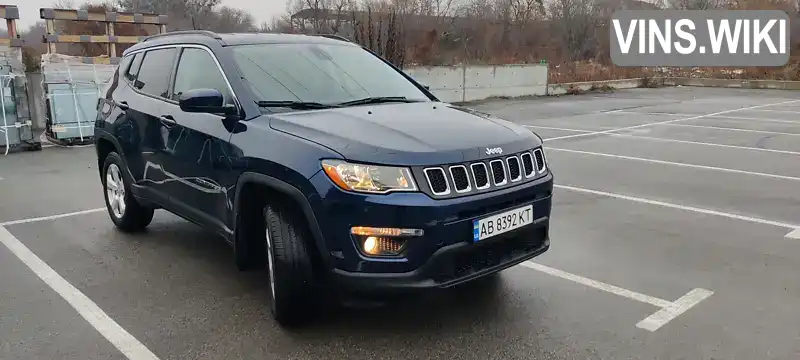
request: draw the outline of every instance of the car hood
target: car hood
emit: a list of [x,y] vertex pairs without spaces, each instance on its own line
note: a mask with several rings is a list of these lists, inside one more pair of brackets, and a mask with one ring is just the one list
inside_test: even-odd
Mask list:
[[459,162],[499,156],[495,154],[487,154],[487,148],[501,148],[504,155],[541,145],[541,139],[525,127],[477,111],[439,102],[387,104],[305,111],[269,115],[271,128],[327,146],[349,160],[402,165],[423,165]]

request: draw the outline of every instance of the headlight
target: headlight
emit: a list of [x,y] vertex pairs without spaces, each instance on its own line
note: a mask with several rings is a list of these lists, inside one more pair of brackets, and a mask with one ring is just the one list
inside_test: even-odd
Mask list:
[[395,191],[418,191],[409,168],[359,164],[355,164],[337,160],[323,160],[322,163],[323,168],[328,177],[337,185],[345,190],[358,192],[383,194]]

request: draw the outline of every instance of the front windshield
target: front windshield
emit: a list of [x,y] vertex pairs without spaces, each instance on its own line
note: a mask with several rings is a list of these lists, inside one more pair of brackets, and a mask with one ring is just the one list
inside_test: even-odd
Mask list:
[[257,101],[294,101],[333,104],[373,97],[404,97],[410,100],[431,101],[426,95],[399,73],[370,53],[359,47],[346,44],[294,44],[271,44],[241,45],[232,47],[234,60],[240,70],[242,78],[250,88]]

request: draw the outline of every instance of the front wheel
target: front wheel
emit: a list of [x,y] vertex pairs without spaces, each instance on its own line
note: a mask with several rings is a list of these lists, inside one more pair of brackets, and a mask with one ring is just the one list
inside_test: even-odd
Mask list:
[[152,220],[154,213],[154,209],[149,207],[141,206],[130,192],[130,187],[126,179],[123,175],[121,157],[115,152],[109,153],[104,162],[102,184],[104,189],[106,206],[113,223],[120,229],[127,232],[141,231],[149,225]]
[[307,315],[313,312],[317,300],[314,293],[312,262],[307,245],[310,238],[304,217],[293,211],[286,205],[268,204],[263,210],[266,227],[264,242],[266,254],[270,298],[271,302],[270,307],[273,318],[282,325],[296,325],[308,319]]

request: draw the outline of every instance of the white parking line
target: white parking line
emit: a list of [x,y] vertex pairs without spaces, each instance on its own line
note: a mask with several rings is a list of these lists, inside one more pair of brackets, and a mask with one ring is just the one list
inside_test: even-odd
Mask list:
[[791,239],[795,239],[800,240],[800,228],[797,228],[790,232],[786,235],[784,236]]
[[747,132],[758,133],[779,135],[796,136],[800,136],[800,133],[791,133],[771,131],[758,130],[738,128],[723,127],[715,126],[696,125],[688,124],[671,123],[669,124],[661,124],[659,125],[668,126],[685,127],[698,128],[719,130],[741,132]]
[[769,118],[760,118],[746,117],[724,116],[710,116],[709,119],[727,120],[744,121],[769,122],[779,123],[786,124],[800,125],[800,121],[786,120],[775,119]]
[[88,322],[115,347],[130,360],[158,360],[157,356],[151,352],[148,348],[129,333],[111,318],[89,298],[68,282],[16,238],[4,227],[0,226],[0,242],[19,258],[33,272],[65,300]]
[[[671,142],[689,144],[737,149],[767,152],[794,155],[800,155],[800,152],[786,150],[782,150],[762,148],[743,146],[722,144],[683,140],[667,138],[652,137],[637,135],[610,133],[603,133],[609,136],[624,137],[666,142]],[[594,131],[581,130],[575,129],[560,128],[558,130],[578,132],[578,135],[585,135],[598,134]],[[667,125],[673,125],[675,124],[654,123],[652,124],[647,124],[648,126]],[[542,140],[544,141],[562,139],[565,137],[558,137],[556,138],[548,138]],[[528,125],[522,125],[526,127],[537,128],[540,126]],[[618,130],[628,129],[628,128],[613,129]],[[800,135],[800,134],[790,134],[793,135]]]
[[784,110],[779,110],[763,109],[760,109],[756,110],[752,110],[755,111],[770,112],[781,113],[800,114],[800,111]]
[[546,129],[564,131],[574,132],[587,133],[591,133],[595,131],[587,130],[581,130],[564,128],[544,126],[532,125],[523,124],[524,127]]
[[607,134],[610,136],[625,137],[634,138],[657,141],[681,143],[716,147],[731,148],[745,150],[759,151],[766,152],[796,155],[800,155],[800,152],[793,151],[762,148],[743,146],[722,144],[702,142],[675,139],[643,136],[639,135],[619,134],[613,133],[615,134]]
[[667,323],[696,305],[703,300],[711,296],[713,293],[712,291],[700,288],[696,288],[680,298],[668,306],[663,308],[650,316],[639,322],[636,326],[649,331],[655,331]]
[[73,212],[53,215],[41,217],[30,218],[10,221],[0,222],[0,226],[8,226],[12,225],[42,221],[53,220],[61,218],[92,213],[106,211],[106,208],[95,208],[91,209]]
[[709,170],[733,173],[748,175],[765,177],[786,180],[800,181],[800,177],[787,176],[775,174],[756,172],[718,167],[693,164],[652,159],[620,155],[594,152],[578,150],[548,147],[547,151],[557,151],[588,155],[639,161],[660,164]]
[[[743,120],[763,122],[770,122],[794,124],[800,124],[800,122],[796,121],[788,120],[781,120],[769,118],[755,117],[745,117],[722,115],[709,115],[704,118],[715,119],[738,120]],[[638,115],[648,115],[671,116],[696,116],[692,114],[676,113],[652,112],[643,112],[627,111],[620,110],[616,111],[602,112],[604,114],[609,114],[616,113]]]
[[570,273],[530,261],[519,264],[525,267],[567,280],[571,281],[603,291],[641,302],[653,305],[662,309],[641,321],[635,326],[652,332],[657,330],[664,325],[714,293],[709,290],[698,288],[691,291],[674,302],[669,301],[622,288],[612,285]]
[[[655,124],[652,126],[666,126],[685,127],[720,130],[727,131],[746,132],[793,136],[800,136],[800,133],[792,133],[771,131],[737,128],[713,126],[672,123],[663,123],[661,124]],[[591,133],[595,131],[591,130],[583,130],[566,128],[545,126],[523,124],[524,127],[535,128],[582,133]]]
[[[553,186],[560,189],[608,197],[635,202],[659,206],[681,210],[695,212],[749,222],[791,229],[791,230],[800,229],[800,225],[793,224],[782,222],[741,215],[712,210],[660,201],[596,190],[564,185],[553,184]],[[790,236],[787,233],[786,237]]]
[[632,126],[608,130],[569,135],[545,139],[542,141],[547,141],[558,140],[581,137],[605,134],[607,134],[623,130],[635,129],[658,124],[674,123],[674,122],[694,120],[712,116],[725,114],[733,112],[759,108],[796,102],[800,101],[800,100],[791,100],[782,102],[760,105],[727,110],[708,114],[694,116],[686,118],[675,119]]

